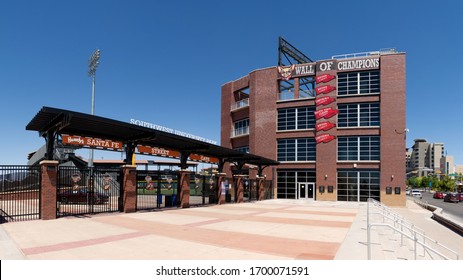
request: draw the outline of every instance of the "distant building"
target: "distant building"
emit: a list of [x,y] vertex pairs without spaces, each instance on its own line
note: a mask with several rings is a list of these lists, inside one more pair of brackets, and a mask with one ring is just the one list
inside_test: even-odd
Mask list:
[[[407,150],[406,159],[407,163],[406,164],[408,177],[414,176],[418,177],[425,176],[431,173],[434,174],[449,174],[445,172],[447,166],[440,161],[444,158],[445,150],[444,143],[428,143],[426,139],[415,139],[414,142],[415,142],[412,148]],[[453,165],[453,158],[452,163]]]
[[440,166],[441,174],[445,174],[446,175],[455,173],[455,169],[454,160],[452,156],[443,156],[440,160]]

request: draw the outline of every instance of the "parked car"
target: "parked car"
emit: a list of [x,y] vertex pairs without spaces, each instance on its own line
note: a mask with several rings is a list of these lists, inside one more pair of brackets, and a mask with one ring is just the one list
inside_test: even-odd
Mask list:
[[73,190],[69,189],[58,193],[57,198],[58,201],[64,204],[71,203],[97,204],[103,204],[109,202],[109,196],[106,194],[94,191],[89,190],[86,188],[79,188],[81,189]]
[[462,202],[463,200],[463,193],[457,193],[459,200],[459,202]]
[[411,196],[416,197],[421,199],[422,197],[422,195],[420,191],[416,189],[415,189],[411,191]]
[[435,192],[433,196],[433,198],[438,199],[444,199],[445,196],[443,192]]
[[458,203],[459,201],[459,197],[457,193],[447,193],[445,197],[444,198],[444,202],[453,202]]
[[406,195],[411,195],[411,189],[406,189]]

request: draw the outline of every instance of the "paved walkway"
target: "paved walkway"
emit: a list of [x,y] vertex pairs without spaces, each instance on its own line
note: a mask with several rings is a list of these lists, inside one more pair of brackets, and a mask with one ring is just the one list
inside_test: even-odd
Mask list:
[[[121,213],[83,217],[72,217],[46,221],[39,220],[4,224],[0,226],[0,259],[5,260],[23,259],[68,260],[90,260],[94,259],[107,260],[175,260],[180,259],[203,260],[287,260],[295,259],[316,260],[367,260],[366,233],[366,203],[280,200],[268,200],[260,202],[237,204],[125,214]],[[410,200],[407,207],[394,209],[406,218],[414,221],[419,226],[430,232],[438,240],[446,241],[463,255],[463,238],[430,219],[431,213],[418,207]],[[377,259],[385,259],[379,252],[385,248],[376,246],[374,250]]]

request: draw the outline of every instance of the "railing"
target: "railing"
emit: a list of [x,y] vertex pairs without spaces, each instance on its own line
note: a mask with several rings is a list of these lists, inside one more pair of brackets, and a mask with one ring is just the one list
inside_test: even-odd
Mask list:
[[[367,236],[368,256],[368,260],[371,260],[371,229],[374,227],[387,227],[400,234],[401,236],[401,246],[403,246],[404,238],[405,237],[413,241],[414,245],[414,258],[417,259],[418,244],[423,248],[423,258],[428,254],[431,258],[433,257],[432,253],[444,259],[449,260],[450,258],[437,250],[429,246],[429,244],[433,244],[439,247],[440,250],[443,249],[456,256],[455,257],[457,261],[459,258],[459,254],[451,249],[428,237],[424,231],[406,220],[398,214],[392,211],[388,207],[373,199],[369,198],[367,208]],[[383,217],[382,223],[372,223],[370,219],[372,214],[377,214]],[[369,207],[374,207],[379,212],[373,212]],[[387,220],[394,222],[391,224],[386,222]]]
[[231,111],[233,111],[241,108],[248,107],[249,105],[249,98],[245,99],[243,99],[238,101],[231,105]]
[[249,127],[245,127],[241,128],[232,130],[232,137],[242,136],[245,135],[249,135]]
[[376,51],[364,52],[348,54],[336,55],[332,56],[332,59],[344,59],[360,57],[366,57],[375,55],[388,54],[397,53],[397,50],[394,48],[383,48],[379,50],[381,51]]

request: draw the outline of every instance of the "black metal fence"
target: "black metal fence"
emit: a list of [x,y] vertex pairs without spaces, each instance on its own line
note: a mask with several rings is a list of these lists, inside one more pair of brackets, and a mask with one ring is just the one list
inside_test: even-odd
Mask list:
[[41,170],[40,166],[11,165],[7,166],[0,166],[0,223],[30,220],[40,219],[41,176]]
[[123,187],[122,181],[123,175],[120,168],[79,168],[72,166],[60,166],[58,170],[57,199],[57,216],[60,217],[74,215],[94,214],[98,213],[122,211],[123,207],[122,195]]
[[148,210],[169,207],[177,207],[178,179],[177,172],[168,170],[137,170],[137,210]]
[[190,178],[190,198],[189,202],[190,206],[198,206],[212,204],[216,204],[218,199],[217,198],[218,194],[217,193],[217,179],[213,176],[209,176],[198,174],[191,173]]

